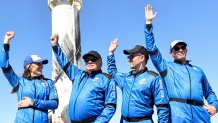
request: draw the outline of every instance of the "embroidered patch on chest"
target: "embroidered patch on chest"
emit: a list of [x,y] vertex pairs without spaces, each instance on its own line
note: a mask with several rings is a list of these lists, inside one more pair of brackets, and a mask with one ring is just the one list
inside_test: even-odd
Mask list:
[[46,86],[48,85],[44,82],[41,82],[41,85],[45,87]]
[[146,78],[142,78],[139,82],[140,85],[145,85],[146,83]]
[[100,79],[96,77],[91,80],[94,82],[99,82],[100,80]]

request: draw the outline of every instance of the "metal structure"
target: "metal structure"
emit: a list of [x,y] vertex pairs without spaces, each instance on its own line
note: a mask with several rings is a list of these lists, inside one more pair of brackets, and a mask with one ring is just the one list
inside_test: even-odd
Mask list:
[[[52,34],[57,33],[59,36],[59,43],[63,51],[68,58],[70,62],[75,64],[76,65],[80,68],[81,68],[81,55],[80,34],[80,22],[79,14],[82,7],[82,0],[48,0],[48,6],[52,13]],[[49,113],[49,118],[51,123],[66,123],[70,122],[69,119],[67,109],[71,92],[72,87],[72,83],[59,66],[53,53],[52,60],[52,79],[55,80],[56,84],[55,83],[58,92],[59,98],[59,104],[58,109]]]

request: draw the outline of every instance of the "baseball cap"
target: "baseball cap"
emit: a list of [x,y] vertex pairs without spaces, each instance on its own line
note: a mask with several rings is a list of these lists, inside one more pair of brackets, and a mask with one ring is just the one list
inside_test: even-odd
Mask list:
[[92,50],[92,51],[87,52],[89,53],[84,54],[82,58],[85,59],[89,56],[90,56],[90,55],[95,57],[96,58],[100,60],[102,59],[100,54],[96,51]]
[[182,40],[173,40],[175,41],[171,42],[170,46],[170,50],[171,52],[173,48],[177,45],[183,45],[187,46],[187,44]]
[[38,63],[47,64],[48,62],[48,60],[47,59],[43,59],[37,55],[30,55],[26,57],[24,61],[24,67],[25,67],[30,64],[33,63]]
[[127,50],[123,50],[123,53],[127,55],[139,53],[145,55],[145,56],[148,55],[148,51],[145,47],[140,45],[136,45],[133,49]]

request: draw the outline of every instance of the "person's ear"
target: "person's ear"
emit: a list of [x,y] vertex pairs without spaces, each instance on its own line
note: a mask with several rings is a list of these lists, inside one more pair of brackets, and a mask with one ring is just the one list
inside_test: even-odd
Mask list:
[[143,55],[140,56],[141,61],[144,61],[145,60],[145,56]]

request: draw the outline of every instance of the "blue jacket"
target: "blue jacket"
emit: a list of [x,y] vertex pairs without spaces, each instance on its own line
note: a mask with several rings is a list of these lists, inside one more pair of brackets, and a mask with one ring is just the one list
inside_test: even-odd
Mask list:
[[[115,81],[122,91],[122,116],[125,117],[122,122],[128,122],[124,119],[127,118],[132,118],[152,117],[153,113],[153,106],[156,105],[157,107],[158,118],[158,122],[163,123],[168,123],[169,116],[168,101],[165,88],[160,77],[155,77],[155,75],[147,70],[145,67],[145,71],[141,71],[141,72],[137,74],[133,74],[132,72],[126,73],[117,72],[117,68],[116,67],[114,54],[108,56],[108,71],[112,76],[115,80]],[[150,123],[153,121],[149,120],[145,120],[140,122],[141,123]]]
[[13,70],[9,63],[9,51],[4,51],[6,50],[2,47],[1,46],[0,57],[0,67],[2,67],[5,76],[13,88],[13,91],[15,91],[17,95],[18,101],[22,100],[24,96],[25,97],[28,97],[32,99],[34,99],[34,103],[32,107],[26,108],[18,109],[14,123],[48,123],[48,110],[52,110],[57,108],[58,106],[58,97],[56,89],[53,81],[49,79],[45,79],[45,78],[42,80],[37,78],[30,80],[27,79],[16,75]]
[[[154,65],[158,71],[162,76],[163,77],[167,87],[168,94],[170,99],[173,98],[178,98],[188,100],[186,99],[198,101],[203,104],[204,100],[204,98],[207,100],[208,104],[215,106],[216,109],[218,109],[218,103],[217,98],[210,85],[202,69],[189,63],[185,64],[180,63],[175,61],[176,62],[168,62],[162,58],[162,56],[155,44],[154,36],[152,32],[153,28],[150,24],[150,28],[147,24],[147,28],[145,28],[145,36],[147,49],[152,53],[151,58]],[[173,123],[183,122],[190,123],[202,123],[202,122],[206,123],[210,122],[210,116],[203,106],[198,106],[191,104],[183,103],[176,101],[170,101],[171,113],[171,118]]]
[[[71,121],[86,121],[89,119],[94,119],[95,123],[108,123],[114,114],[116,109],[116,97],[117,95],[116,90],[115,83],[113,79],[110,79],[110,76],[106,74],[102,73],[102,71],[101,70],[94,72],[89,75],[83,70],[77,69],[79,68],[72,64],[71,63],[67,70],[65,71],[68,77],[72,80],[73,84],[72,89],[68,110]],[[59,45],[53,47],[54,53],[61,68],[64,68],[68,62],[68,60],[64,54],[63,53]]]

